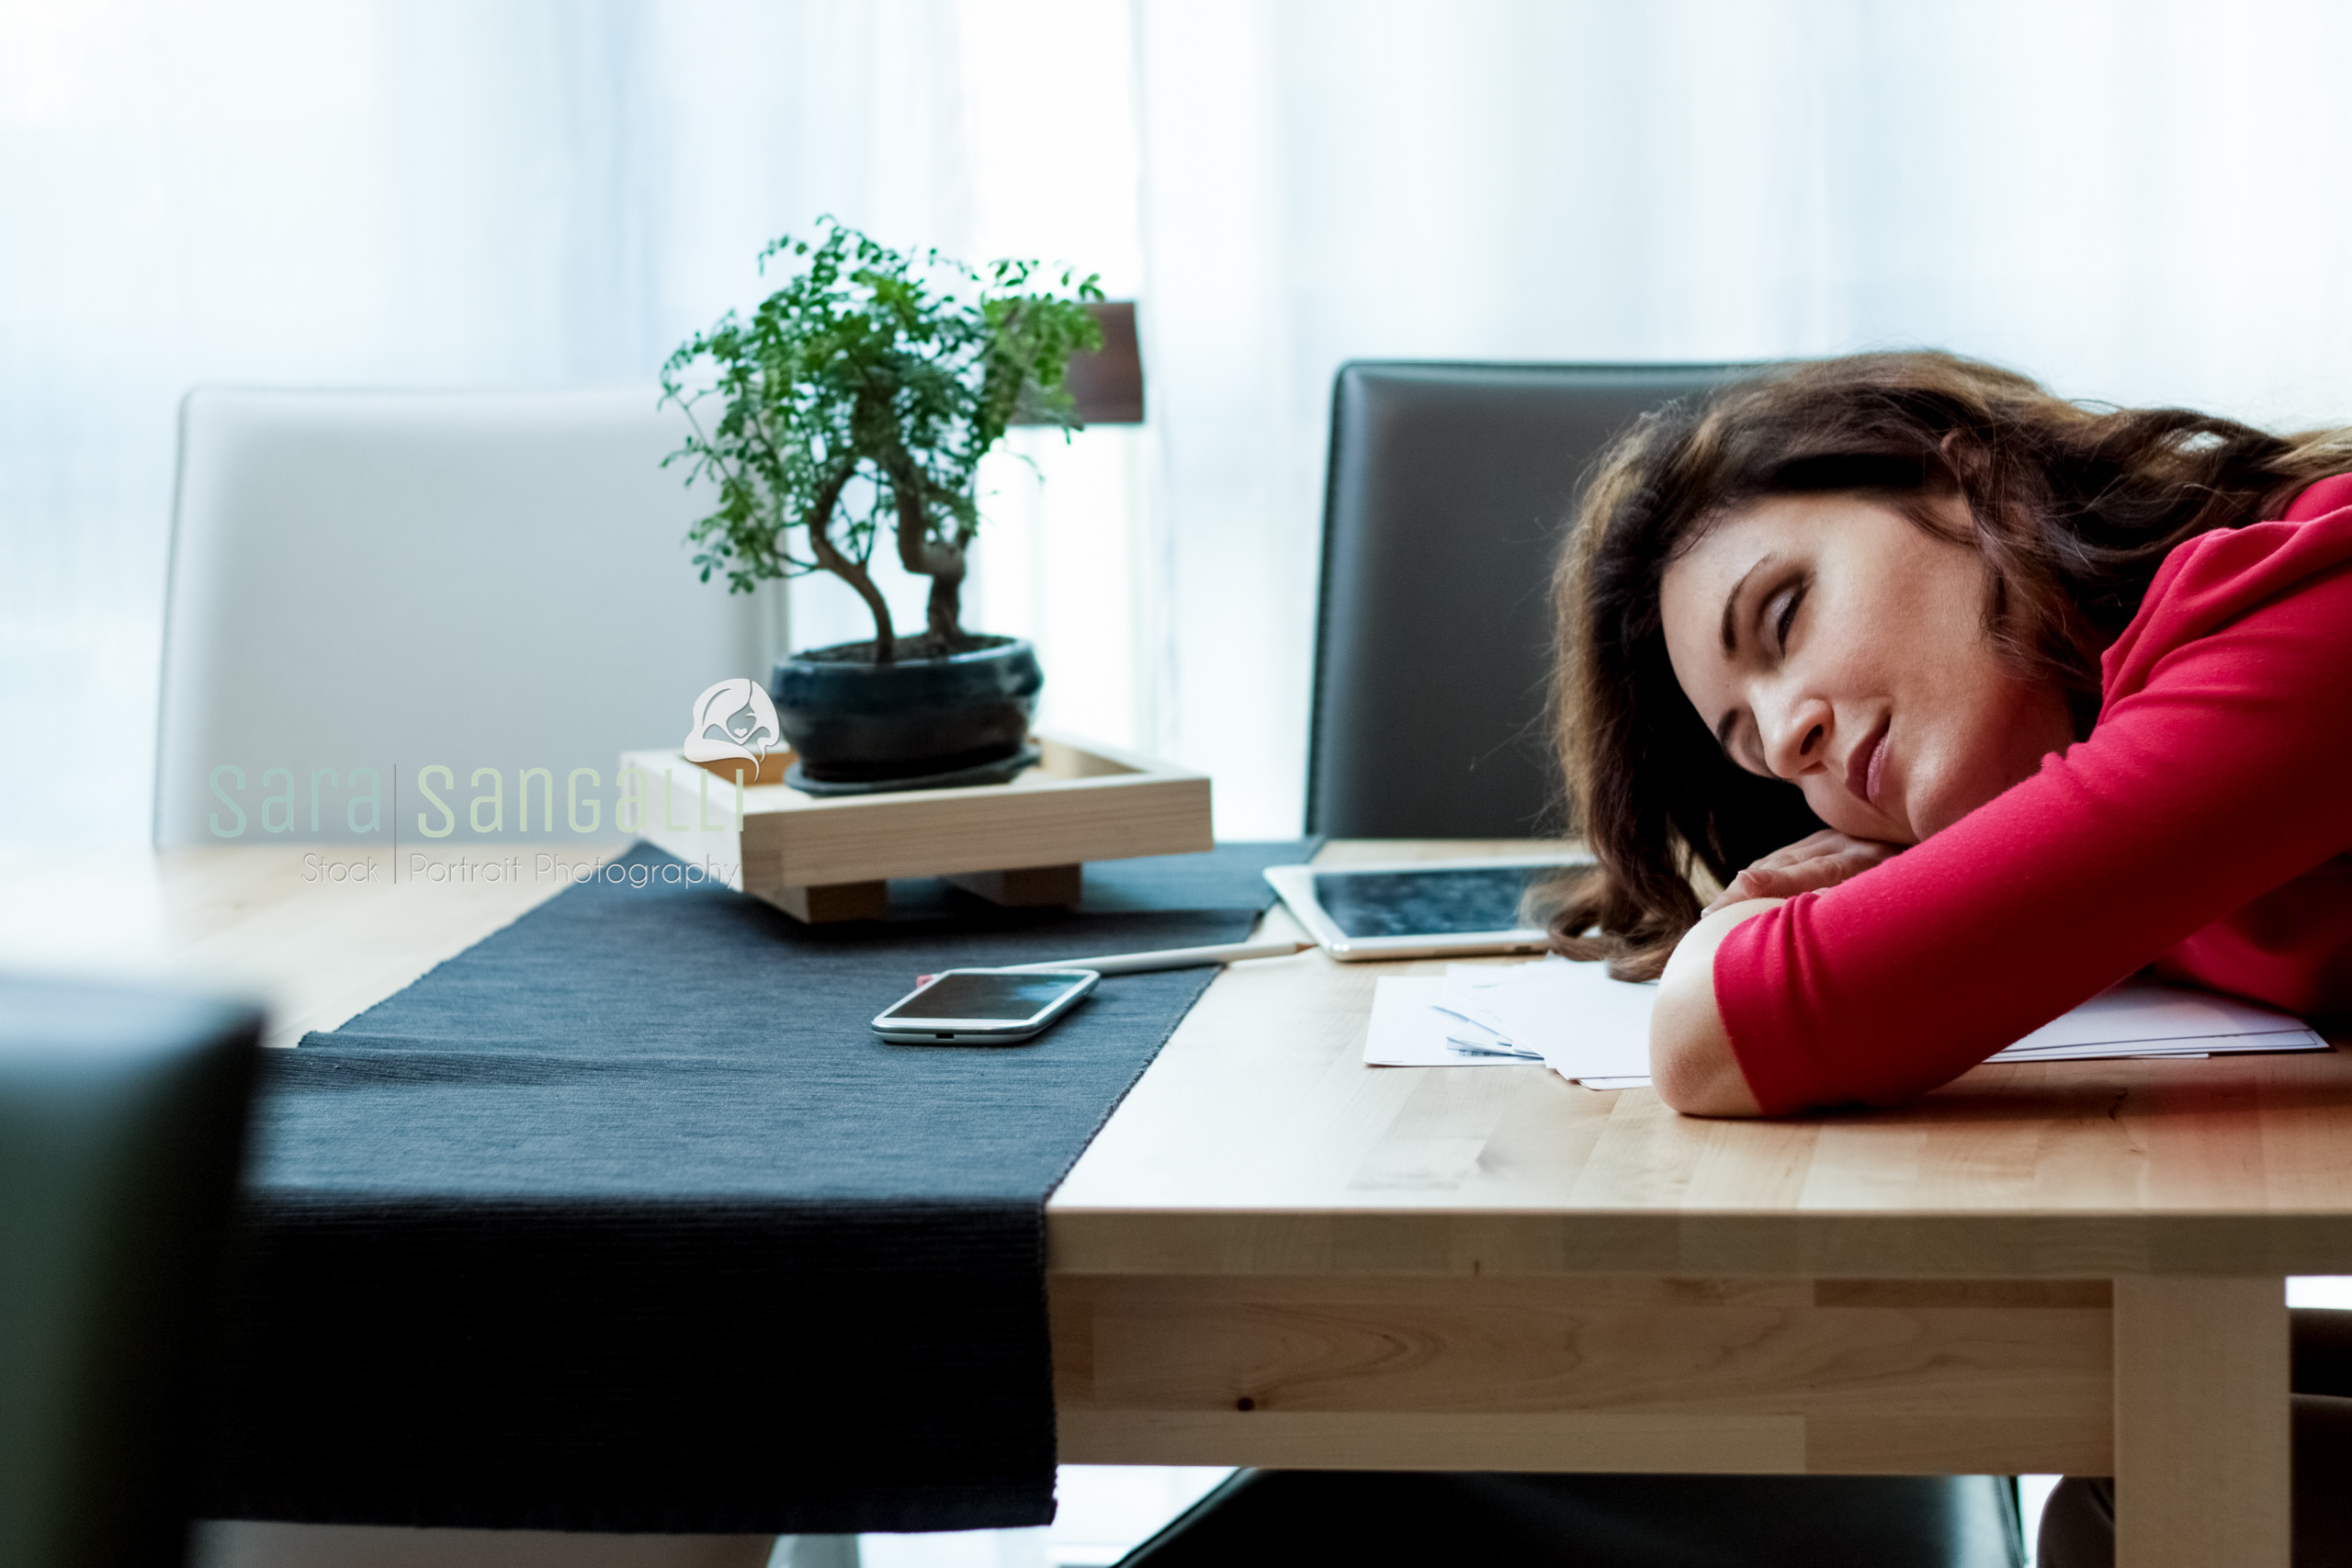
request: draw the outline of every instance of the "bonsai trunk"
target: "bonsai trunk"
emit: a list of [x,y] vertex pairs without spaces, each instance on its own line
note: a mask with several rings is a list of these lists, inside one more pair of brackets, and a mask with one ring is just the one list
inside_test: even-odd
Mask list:
[[947,541],[931,537],[922,475],[903,460],[891,466],[890,476],[898,519],[897,538],[900,563],[906,570],[933,578],[927,603],[927,632],[943,651],[959,651],[968,641],[960,627],[960,588],[967,569],[964,538]]
[[808,517],[807,530],[818,566],[846,581],[867,606],[876,625],[875,663],[891,663],[895,656],[895,642],[890,610],[863,562],[847,555],[835,545],[830,536],[831,520],[840,497],[854,470],[846,468],[826,484]]
[[934,574],[926,604],[928,633],[951,651],[960,648],[966,639],[960,628],[960,589],[964,575],[959,553],[958,565],[953,575]]

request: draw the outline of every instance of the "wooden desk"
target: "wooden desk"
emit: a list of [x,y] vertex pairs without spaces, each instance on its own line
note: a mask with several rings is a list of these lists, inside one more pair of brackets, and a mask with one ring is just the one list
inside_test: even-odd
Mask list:
[[[1063,1456],[1068,1461],[1677,1472],[2116,1473],[2125,1565],[2285,1567],[2288,1477],[2284,1275],[2352,1272],[2352,1060],[2340,1055],[1983,1067],[1907,1111],[1763,1124],[1685,1121],[1644,1091],[1593,1094],[1538,1068],[1365,1069],[1359,1055],[1374,978],[1409,966],[1336,965],[1314,953],[1232,968],[1215,984],[1048,1204],[1052,1299]],[[0,854],[0,949],[9,965],[191,982],[258,993],[272,1008],[274,1043],[338,1023],[560,888],[518,845],[514,873],[361,886],[303,880],[316,845],[146,853],[22,850]],[[1399,854],[1400,845],[1336,845],[1326,859]]]
[[[1538,1067],[1365,1068],[1360,1055],[1375,976],[1438,965],[1341,965],[1317,953],[1230,968],[1208,991],[1047,1206],[1062,1456],[1076,1462],[1681,1472],[2116,1474],[2124,1565],[2286,1565],[2289,1474],[2285,1275],[2352,1272],[2352,1060],[2342,1054],[1983,1067],[1905,1111],[1752,1123],[1680,1119],[1646,1090],[1592,1093]],[[1397,855],[1392,845],[1332,845],[1326,861]],[[1436,855],[1516,846],[1409,845]]]

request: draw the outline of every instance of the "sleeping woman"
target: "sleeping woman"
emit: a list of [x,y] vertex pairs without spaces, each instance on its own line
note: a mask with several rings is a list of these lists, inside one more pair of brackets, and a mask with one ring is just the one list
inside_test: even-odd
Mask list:
[[[1657,1093],[1686,1114],[1735,1117],[1904,1101],[1935,1088],[2115,982],[2142,970],[2316,1017],[2352,1011],[2352,431],[2283,436],[2188,411],[2086,409],[2007,371],[1942,354],[1895,354],[1819,362],[1734,385],[1707,400],[1647,417],[1602,460],[1559,574],[1560,747],[1600,874],[1567,892],[1551,917],[1554,947],[1574,958],[1609,957],[1622,978],[1662,977],[1651,1043]],[[2102,1500],[2080,1487],[2052,1506],[2052,1528],[2096,1538]],[[1724,890],[1702,905],[1694,872]]]

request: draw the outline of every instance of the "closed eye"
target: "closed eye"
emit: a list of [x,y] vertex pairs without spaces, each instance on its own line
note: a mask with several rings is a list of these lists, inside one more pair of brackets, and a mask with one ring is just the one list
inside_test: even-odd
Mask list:
[[1786,656],[1796,615],[1807,594],[1810,581],[1801,581],[1787,590],[1774,624],[1776,647],[1780,654]]

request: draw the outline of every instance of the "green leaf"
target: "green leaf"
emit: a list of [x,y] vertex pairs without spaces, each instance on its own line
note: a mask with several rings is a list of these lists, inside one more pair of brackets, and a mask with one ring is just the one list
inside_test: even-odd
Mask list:
[[[829,569],[858,584],[880,537],[902,533],[901,491],[917,536],[900,538],[899,549],[922,570],[960,580],[964,550],[982,524],[975,494],[978,467],[1018,412],[1032,412],[1070,430],[1078,424],[1064,384],[1069,355],[1101,348],[1101,329],[1085,306],[1103,299],[1098,276],[1064,268],[1051,288],[1038,262],[1003,258],[979,271],[930,251],[900,254],[826,215],[809,237],[779,236],[758,253],[759,271],[781,257],[790,272],[745,318],[731,310],[674,350],[662,365],[662,402],[684,409],[695,431],[663,463],[684,459],[687,482],[714,484],[718,505],[690,530],[705,581],[725,562],[732,591],[750,592],[758,581]],[[808,559],[790,553],[795,534],[808,542]]]

